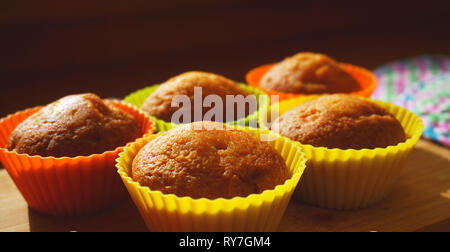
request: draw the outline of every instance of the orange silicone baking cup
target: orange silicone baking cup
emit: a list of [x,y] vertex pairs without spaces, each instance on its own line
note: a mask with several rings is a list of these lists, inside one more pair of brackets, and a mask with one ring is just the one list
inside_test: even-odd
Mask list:
[[[374,91],[377,85],[377,80],[374,74],[370,71],[361,67],[349,64],[344,63],[340,63],[341,68],[351,75],[360,85],[360,90],[349,94],[354,95],[365,97],[370,97]],[[276,64],[274,63],[261,66],[253,69],[247,73],[246,78],[247,83],[252,86],[260,89],[266,92],[270,96],[274,95],[279,97],[279,101],[295,98],[307,95],[307,94],[288,93],[272,91],[261,88],[259,84],[264,75]],[[274,98],[271,103],[275,103],[277,102]]]
[[[72,158],[66,157],[60,158],[50,157],[32,156],[7,150],[6,145],[13,130],[22,122],[42,108],[39,107],[21,111],[0,120],[0,159],[12,179],[26,201],[31,208],[41,213],[56,216],[79,216],[92,214],[115,205],[128,195],[120,178],[117,174],[115,166],[115,160],[125,147],[119,147],[114,150],[88,156],[81,156]],[[125,103],[116,101],[110,101],[116,106],[134,116],[140,125],[144,138],[154,132],[154,122],[144,113],[135,107]]]

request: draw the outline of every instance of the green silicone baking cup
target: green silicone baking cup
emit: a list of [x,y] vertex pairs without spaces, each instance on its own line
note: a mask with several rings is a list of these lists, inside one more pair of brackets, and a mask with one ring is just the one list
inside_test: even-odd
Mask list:
[[[241,88],[254,95],[257,97],[257,110],[251,114],[244,118],[231,122],[226,123],[229,125],[234,125],[245,126],[258,125],[259,121],[260,110],[265,110],[266,112],[270,105],[270,97],[265,93],[259,89],[247,85],[243,83],[237,83]],[[156,84],[136,91],[125,97],[124,101],[131,104],[137,106],[135,107],[141,108],[146,100],[160,85]],[[163,132],[171,129],[176,126],[171,123],[152,117],[152,118],[156,123],[156,132]]]

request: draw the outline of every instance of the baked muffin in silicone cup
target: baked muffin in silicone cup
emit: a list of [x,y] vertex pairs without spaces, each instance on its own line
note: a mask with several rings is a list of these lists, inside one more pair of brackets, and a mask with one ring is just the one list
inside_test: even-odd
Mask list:
[[[350,93],[351,95],[355,95],[365,97],[370,97],[374,91],[377,85],[377,80],[375,75],[370,71],[361,67],[349,64],[344,63],[340,63],[340,67],[346,72],[352,76],[359,84],[360,90]],[[246,75],[246,80],[249,85],[258,88],[262,90],[271,96],[274,95],[279,97],[279,101],[300,97],[308,95],[309,94],[290,93],[273,91],[264,89],[265,88],[260,87],[260,82],[265,74],[277,63],[271,63],[273,64],[268,64],[257,67],[249,71]],[[274,99],[271,103],[275,103]]]
[[[340,210],[354,210],[374,205],[386,197],[390,193],[396,182],[405,168],[405,163],[423,131],[423,124],[419,116],[401,107],[388,103],[364,98],[388,110],[401,124],[407,137],[406,141],[385,148],[365,149],[360,150],[317,147],[306,144],[300,144],[307,158],[307,168],[295,193],[296,197],[309,204],[325,208]],[[320,95],[312,95],[287,100],[272,105],[271,109],[280,113],[273,113],[265,111],[261,111],[260,123],[261,127],[267,129],[272,115],[281,115],[303,103],[320,97]]]
[[189,197],[179,197],[173,194],[164,194],[159,191],[154,191],[147,187],[142,186],[132,179],[132,163],[139,150],[159,135],[154,135],[138,141],[125,149],[117,160],[118,171],[124,183],[150,231],[177,232],[209,232],[276,231],[282,217],[304,170],[306,160],[299,144],[286,138],[267,130],[244,128],[237,128],[258,137],[262,136],[269,140],[268,143],[278,151],[286,162],[290,177],[284,184],[277,186],[273,189],[264,191],[259,194],[252,194],[246,197],[235,197],[231,199],[220,198],[212,200],[204,198],[196,199]]
[[[258,123],[259,111],[264,108],[268,108],[270,105],[270,97],[265,93],[259,89],[242,83],[238,83],[239,87],[243,89],[249,93],[255,95],[257,99],[257,105],[258,109],[246,117],[240,119],[236,121],[227,123],[233,125],[243,125],[247,126],[252,125],[250,122]],[[147,99],[154,91],[161,86],[157,84],[152,86],[147,87],[132,93],[126,97],[125,97],[124,101],[133,105],[139,108],[141,108]],[[156,132],[163,132],[169,130],[175,126],[171,122],[167,122],[154,117],[152,117],[156,123]]]
[[[130,94],[124,98],[124,102],[125,102],[137,107],[137,108],[141,108],[146,100],[150,94],[154,92],[159,86],[160,85],[154,85],[139,90]],[[153,116],[151,116],[152,119],[155,123],[155,133],[168,131],[169,130],[173,128],[173,127],[172,123],[161,120]]]
[[[126,197],[127,193],[115,170],[115,161],[124,146],[99,154],[94,154],[89,156],[67,157],[58,158],[54,157],[31,156],[27,154],[20,154],[14,151],[10,151],[6,148],[10,135],[19,124],[38,111],[43,107],[37,107],[15,113],[0,120],[0,160],[15,184],[32,210],[48,215],[57,216],[82,216],[92,214],[114,206]],[[132,115],[138,121],[143,137],[150,135],[154,132],[155,124],[147,115],[133,106],[123,102],[111,101],[113,105]]]

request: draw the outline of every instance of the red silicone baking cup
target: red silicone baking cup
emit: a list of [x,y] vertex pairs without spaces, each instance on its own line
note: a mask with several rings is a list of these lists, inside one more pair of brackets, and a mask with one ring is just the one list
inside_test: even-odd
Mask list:
[[[349,94],[354,95],[365,97],[370,97],[374,91],[377,85],[377,80],[375,75],[370,71],[361,67],[349,64],[344,63],[340,63],[341,68],[351,75],[360,85],[360,90]],[[247,83],[252,86],[260,89],[264,91],[269,95],[275,95],[279,96],[279,101],[295,98],[307,95],[307,94],[288,93],[272,91],[261,88],[259,84],[264,75],[275,65],[275,63],[261,66],[253,69],[247,73],[246,78]],[[275,99],[272,103],[277,102]]]
[[[50,157],[32,156],[7,150],[6,146],[11,133],[24,120],[41,109],[40,107],[21,111],[0,120],[0,160],[24,198],[31,208],[41,213],[56,216],[78,216],[89,215],[114,206],[128,195],[120,178],[117,174],[115,166],[115,160],[125,147],[119,147],[114,150],[88,156],[81,156],[72,158],[66,157],[60,158]],[[142,132],[142,138],[152,134],[154,130],[154,122],[144,113],[133,106],[122,102],[110,101],[116,106],[134,116],[140,125]]]

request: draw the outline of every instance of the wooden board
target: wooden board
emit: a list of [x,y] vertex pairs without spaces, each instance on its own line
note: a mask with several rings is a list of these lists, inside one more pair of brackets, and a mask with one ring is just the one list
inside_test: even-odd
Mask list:
[[[422,139],[414,150],[408,163],[408,167],[390,196],[378,205],[366,209],[355,211],[333,211],[305,205],[295,200],[292,200],[279,227],[279,231],[450,231],[450,149],[443,148]],[[128,200],[116,208],[95,216],[82,218],[59,218],[44,216],[29,209],[7,174],[3,168],[0,172],[0,231],[66,231],[148,231],[132,202]]]

